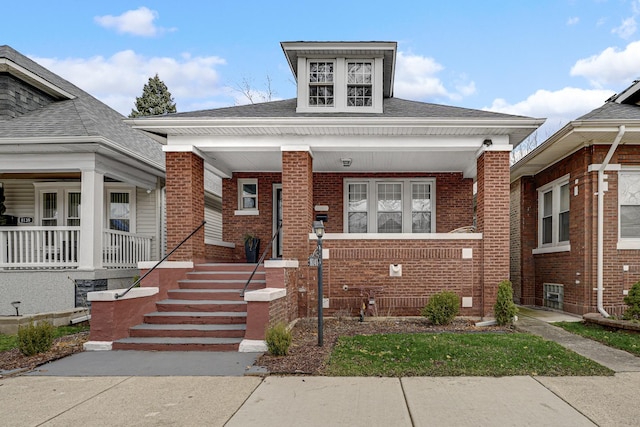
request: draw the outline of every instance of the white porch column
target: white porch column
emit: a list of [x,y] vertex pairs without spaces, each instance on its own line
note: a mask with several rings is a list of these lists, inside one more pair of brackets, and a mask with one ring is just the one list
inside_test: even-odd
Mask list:
[[78,269],[87,270],[93,270],[102,267],[102,240],[104,224],[104,174],[96,171],[92,170],[82,170],[81,181],[80,239],[79,258],[79,264]]

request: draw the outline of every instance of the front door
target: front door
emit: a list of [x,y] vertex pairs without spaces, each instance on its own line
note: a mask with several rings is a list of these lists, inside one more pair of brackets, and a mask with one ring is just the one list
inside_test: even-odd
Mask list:
[[[282,193],[282,184],[273,184],[273,210],[274,208],[273,216],[274,220],[273,227],[273,233],[275,234],[276,230],[278,229],[278,225],[282,223],[283,216]],[[277,235],[273,244],[273,252],[272,257],[278,259],[282,258],[283,248],[283,234],[281,227]]]

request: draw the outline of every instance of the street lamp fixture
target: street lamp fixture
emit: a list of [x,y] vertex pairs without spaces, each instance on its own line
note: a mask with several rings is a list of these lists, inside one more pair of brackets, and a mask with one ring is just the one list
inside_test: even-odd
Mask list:
[[323,283],[322,244],[322,239],[324,235],[325,228],[322,221],[313,221],[313,230],[317,237],[318,261],[318,287],[317,292],[318,332],[318,346],[323,346]]

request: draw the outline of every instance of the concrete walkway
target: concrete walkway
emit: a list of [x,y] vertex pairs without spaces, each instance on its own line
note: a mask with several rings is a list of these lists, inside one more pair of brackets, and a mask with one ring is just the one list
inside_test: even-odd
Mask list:
[[[550,317],[564,315],[553,312],[528,314],[522,309],[517,327],[559,342],[595,359],[618,372],[612,377],[442,377],[377,378],[309,377],[298,376],[280,377],[220,376],[54,376],[45,373],[0,379],[0,424],[14,426],[255,426],[273,427],[298,426],[499,426],[636,426],[640,417],[640,405],[635,404],[640,392],[640,359],[630,355],[621,357],[602,345],[566,336],[548,322]],[[160,363],[153,358],[160,353],[150,352],[135,360],[146,360],[149,365]],[[82,359],[74,359],[77,373],[87,368]],[[203,363],[213,363],[211,357]]]

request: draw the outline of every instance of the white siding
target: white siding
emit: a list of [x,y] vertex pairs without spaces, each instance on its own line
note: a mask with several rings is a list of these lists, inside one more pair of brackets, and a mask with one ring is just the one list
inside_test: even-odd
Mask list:
[[207,195],[205,198],[205,239],[210,239],[222,241],[222,202],[220,197]]
[[136,188],[136,233],[144,235],[153,236],[151,251],[152,255],[152,259],[156,259],[158,239],[157,232],[158,228],[156,206],[156,190],[146,193],[146,189],[140,188]]
[[[2,182],[4,187],[5,203],[6,210],[5,215],[10,215],[20,217],[35,217],[35,192],[32,180],[8,180]],[[36,225],[34,224],[24,224],[27,225]]]

